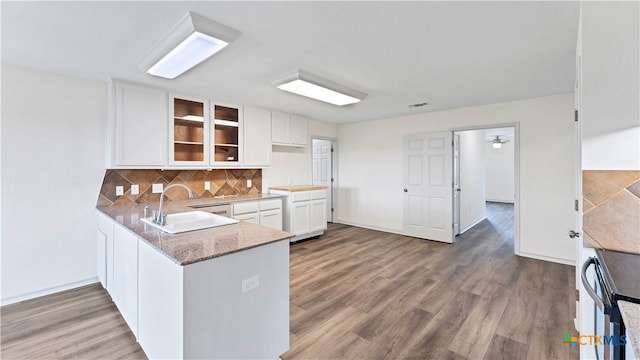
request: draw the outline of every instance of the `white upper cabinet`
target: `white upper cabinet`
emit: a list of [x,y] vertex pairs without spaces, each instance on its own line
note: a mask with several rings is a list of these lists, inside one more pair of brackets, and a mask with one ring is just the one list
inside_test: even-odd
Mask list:
[[272,112],[272,144],[277,145],[303,147],[308,146],[308,140],[307,119],[301,116],[277,112]]
[[245,167],[265,167],[270,166],[272,149],[271,148],[271,139],[272,123],[271,112],[267,110],[245,107],[244,110],[244,160],[243,162]]
[[307,119],[301,116],[297,115],[291,115],[291,144],[295,146],[300,146],[304,147],[308,146],[308,140]]
[[272,132],[271,139],[273,144],[290,144],[291,119],[291,115],[289,114],[277,112],[271,112],[272,126]]
[[110,134],[113,140],[108,143],[112,146],[109,167],[159,167],[167,165],[167,130],[168,108],[168,93],[157,89],[143,87],[118,81],[111,81],[112,115],[110,116],[111,128]]
[[231,168],[238,167],[257,168],[271,166],[272,127],[277,129],[278,134],[283,133],[287,140],[281,144],[291,146],[306,146],[306,120],[300,120],[288,114],[280,113],[282,117],[275,116],[272,122],[272,111],[255,108],[246,108],[236,105],[223,104],[202,98],[173,94],[161,90],[113,80],[111,84],[107,168]]
[[208,101],[190,97],[171,94],[170,99],[170,114],[171,114],[169,130],[169,164],[175,166],[205,166],[209,164],[207,135],[209,132],[210,125],[209,116],[209,106]]
[[243,154],[243,129],[244,131],[242,109],[240,106],[216,103],[212,102],[210,107],[212,120],[211,127],[211,132],[210,165],[218,167],[235,167],[242,166]]

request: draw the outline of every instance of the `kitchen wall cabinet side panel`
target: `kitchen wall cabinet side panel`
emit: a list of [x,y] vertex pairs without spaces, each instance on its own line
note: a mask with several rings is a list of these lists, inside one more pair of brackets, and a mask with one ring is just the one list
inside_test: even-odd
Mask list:
[[113,133],[114,166],[167,166],[167,129],[168,97],[167,92],[160,90],[138,86],[121,82],[113,82],[112,86],[115,93],[112,113],[114,117],[113,124],[114,128]]
[[272,148],[271,144],[272,140],[272,125],[271,112],[267,110],[254,108],[244,107],[244,158],[243,163],[245,167],[266,167],[271,165],[271,160]]

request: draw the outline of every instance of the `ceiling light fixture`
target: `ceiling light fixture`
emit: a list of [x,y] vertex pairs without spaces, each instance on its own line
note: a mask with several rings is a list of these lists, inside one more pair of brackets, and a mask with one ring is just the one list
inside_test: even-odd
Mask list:
[[429,102],[421,102],[423,103],[418,103],[409,105],[409,107],[413,107],[413,108],[426,106],[431,105]]
[[491,140],[492,146],[495,149],[500,149],[504,143],[510,142],[508,141],[510,140],[505,140],[500,138],[500,135],[495,135],[495,139]]
[[144,71],[152,75],[169,79],[173,79],[220,51],[239,36],[240,32],[225,25],[216,22],[193,12],[189,12],[164,38],[151,49],[139,63],[139,67]]
[[279,88],[279,89],[339,106],[342,106],[359,102],[365,98],[367,94],[347,87],[312,74],[302,70],[297,70],[289,73],[278,78],[271,83]]

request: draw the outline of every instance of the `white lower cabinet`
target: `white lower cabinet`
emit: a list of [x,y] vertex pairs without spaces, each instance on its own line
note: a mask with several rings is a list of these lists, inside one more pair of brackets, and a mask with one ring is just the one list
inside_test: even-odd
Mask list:
[[[103,273],[100,278],[127,324],[134,334],[148,358],[178,359],[195,358],[276,358],[289,349],[289,245],[287,241],[280,241],[220,257],[183,266],[178,265],[119,223],[98,211],[98,270]],[[259,201],[239,207],[241,212],[254,208],[253,218],[270,220],[276,228],[278,215],[282,226],[282,199],[270,199],[263,204]],[[243,291],[242,286],[246,280],[257,276],[260,281],[255,288]]]
[[282,210],[269,210],[265,211],[260,212],[259,224],[264,226],[278,230],[282,230]]
[[310,201],[310,232],[325,230],[327,227],[327,204],[326,199],[318,199]]
[[235,215],[234,216],[233,218],[239,220],[248,222],[254,224],[260,224],[260,220],[259,216],[257,212],[252,213]]
[[303,239],[320,235],[327,229],[326,194],[326,190],[291,191],[275,190],[271,190],[271,193],[277,194],[286,195],[286,199],[284,203],[283,219],[284,227],[283,229],[296,235],[291,241],[297,241]]
[[112,298],[126,322],[136,337],[138,336],[138,238],[132,232],[120,225],[115,224],[114,228],[113,277],[114,284]]
[[297,235],[302,235],[311,232],[310,211],[310,205],[309,201],[299,201],[297,202],[293,202],[291,208],[291,227],[287,230]]
[[269,199],[254,201],[241,202],[233,204],[233,218],[239,220],[272,228],[278,230],[282,230],[283,226],[282,215],[282,201],[279,197],[278,199]]

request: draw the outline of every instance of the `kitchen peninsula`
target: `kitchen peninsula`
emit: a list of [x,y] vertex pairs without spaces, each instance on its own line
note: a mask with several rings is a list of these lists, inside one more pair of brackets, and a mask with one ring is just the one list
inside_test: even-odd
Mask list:
[[[148,357],[153,358],[276,358],[289,349],[289,245],[288,240],[293,234],[242,221],[234,224],[177,234],[168,234],[142,222],[144,205],[98,207],[99,226],[98,233],[98,267],[105,269],[101,281],[111,296]],[[204,200],[186,200],[167,203],[166,213],[193,211],[189,206]]]

